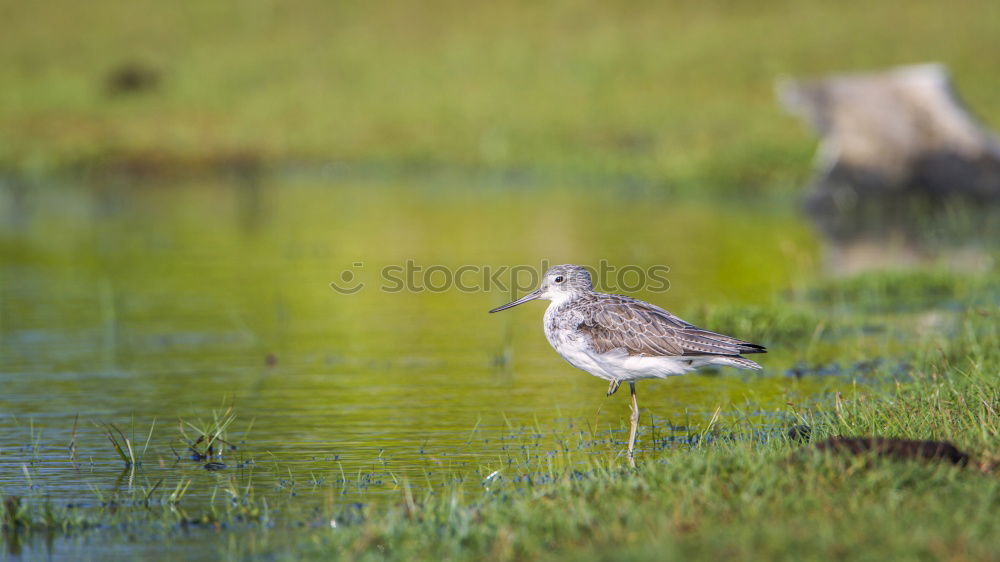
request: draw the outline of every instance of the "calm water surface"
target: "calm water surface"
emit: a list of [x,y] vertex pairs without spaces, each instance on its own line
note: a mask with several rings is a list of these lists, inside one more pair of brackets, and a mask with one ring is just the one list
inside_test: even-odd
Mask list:
[[[0,483],[3,493],[92,506],[125,487],[192,480],[186,503],[209,502],[225,479],[250,472],[260,493],[303,496],[305,501],[348,503],[398,500],[401,480],[436,485],[557,449],[551,432],[577,435],[576,447],[596,455],[613,455],[623,447],[627,425],[627,392],[605,398],[606,383],[566,365],[548,346],[540,327],[544,304],[533,303],[493,316],[485,312],[512,297],[498,288],[426,290],[424,284],[445,285],[446,274],[416,275],[409,290],[383,291],[380,273],[385,266],[499,266],[562,263],[668,266],[669,291],[627,290],[698,323],[705,306],[765,302],[814,273],[817,252],[813,234],[792,210],[759,204],[677,201],[663,195],[563,186],[536,188],[463,185],[403,185],[314,179],[250,182],[5,186],[0,193]],[[802,350],[776,349],[764,358],[763,375],[728,370],[638,385],[646,428],[642,445],[674,446],[703,427],[715,412],[774,424],[792,402],[802,404],[850,384],[842,378],[785,376]],[[237,449],[223,456],[227,469],[212,473],[186,458],[180,420],[196,423],[233,404],[238,417],[227,434]],[[100,424],[115,423],[141,448],[155,423],[141,469],[126,476]],[[329,283],[365,284],[353,294],[337,293]]]

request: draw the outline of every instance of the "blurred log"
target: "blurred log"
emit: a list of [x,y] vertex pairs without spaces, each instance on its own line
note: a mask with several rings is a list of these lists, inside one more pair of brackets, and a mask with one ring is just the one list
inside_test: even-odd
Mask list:
[[[778,95],[785,108],[806,120],[822,137],[818,157],[820,174],[814,187],[817,191],[829,191],[847,183],[856,190],[882,194],[919,193],[938,196],[965,195],[979,200],[996,201],[1000,196],[1000,141],[970,115],[955,95],[948,73],[942,65],[930,64],[896,69],[881,73],[833,76],[814,80],[781,82]],[[821,193],[813,193],[812,204],[825,204]]]
[[[805,199],[806,212],[830,241],[857,244],[869,249],[873,240],[892,238],[904,240],[900,254],[912,253],[907,262],[920,254],[920,237],[929,231],[942,232],[933,222],[935,217],[956,215],[951,210],[955,204],[994,215],[1000,201],[1000,140],[968,113],[956,95],[946,68],[934,63],[865,74],[836,75],[810,80],[783,80],[777,86],[779,100],[786,109],[807,121],[822,138],[817,156],[817,171]],[[976,219],[962,215],[965,231],[986,235],[976,223],[993,224],[995,216]]]

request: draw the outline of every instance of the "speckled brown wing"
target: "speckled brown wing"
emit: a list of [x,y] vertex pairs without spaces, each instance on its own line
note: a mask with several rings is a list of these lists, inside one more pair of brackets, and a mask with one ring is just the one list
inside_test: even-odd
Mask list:
[[587,334],[594,349],[600,353],[620,349],[634,356],[738,356],[743,353],[762,353],[766,351],[764,347],[734,338],[698,328],[684,321],[665,310],[645,302],[623,296],[595,293],[573,307],[583,316],[578,329]]

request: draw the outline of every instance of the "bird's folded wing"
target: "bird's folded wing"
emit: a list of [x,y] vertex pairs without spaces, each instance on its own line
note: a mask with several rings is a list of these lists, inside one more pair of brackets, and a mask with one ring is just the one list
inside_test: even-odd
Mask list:
[[625,350],[629,355],[660,356],[697,356],[714,355],[735,356],[744,353],[758,353],[766,351],[763,347],[731,337],[698,328],[680,319],[667,311],[644,302],[616,295],[602,295],[602,298],[577,309],[583,317],[578,329],[587,333],[596,352],[603,353],[617,349]]

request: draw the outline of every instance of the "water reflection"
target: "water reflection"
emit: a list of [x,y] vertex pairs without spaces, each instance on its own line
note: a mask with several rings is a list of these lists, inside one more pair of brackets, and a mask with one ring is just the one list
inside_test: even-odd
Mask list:
[[876,198],[871,196],[843,195],[821,204],[811,199],[807,204],[807,214],[824,238],[824,258],[827,270],[838,275],[849,275],[868,270],[928,266],[967,272],[984,272],[992,269],[1000,235],[1000,205],[972,203],[958,198],[930,199],[901,195]]

